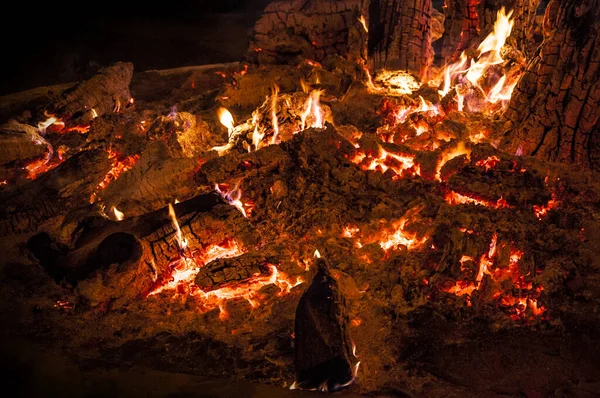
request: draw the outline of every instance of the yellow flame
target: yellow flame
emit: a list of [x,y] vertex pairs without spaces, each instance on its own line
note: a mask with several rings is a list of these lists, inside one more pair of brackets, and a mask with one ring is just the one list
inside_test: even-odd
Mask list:
[[186,238],[184,238],[178,222],[177,219],[175,211],[172,205],[169,203],[168,207],[169,211],[169,215],[171,218],[172,225],[174,228],[176,232],[175,238],[176,238],[177,243],[180,250],[183,251],[187,248],[188,243]]
[[368,33],[368,28],[364,15],[361,15],[359,19],[358,20],[361,24],[366,32]]
[[318,249],[316,251],[315,249],[314,256],[316,258],[321,258],[321,255]]
[[111,209],[114,214],[117,221],[120,221],[124,219],[124,213],[120,211],[114,206],[113,205]]
[[218,110],[218,115],[220,123],[228,129],[229,134],[232,134],[231,133],[234,128],[234,120],[232,115],[229,110],[221,106]]
[[273,87],[271,98],[271,118],[274,132],[271,143],[276,145],[279,133],[279,129],[277,115],[277,104],[279,89],[279,87],[275,84]]
[[97,111],[93,108],[91,108],[91,112],[90,110],[92,117],[92,119],[94,119],[98,117],[98,115]]

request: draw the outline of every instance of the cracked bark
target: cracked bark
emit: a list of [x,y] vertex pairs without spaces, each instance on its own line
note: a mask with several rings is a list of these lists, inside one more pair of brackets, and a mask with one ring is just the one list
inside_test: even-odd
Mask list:
[[407,71],[422,79],[426,78],[427,71],[433,60],[434,53],[431,44],[431,29],[432,5],[431,0],[371,0],[369,8],[368,60],[371,71],[375,72],[382,69]]
[[507,122],[503,146],[509,150],[535,155],[554,161],[583,164],[594,169],[600,168],[600,0],[573,0],[561,2],[555,0],[549,3],[544,20],[544,41],[537,56],[531,61],[514,92],[504,117]]

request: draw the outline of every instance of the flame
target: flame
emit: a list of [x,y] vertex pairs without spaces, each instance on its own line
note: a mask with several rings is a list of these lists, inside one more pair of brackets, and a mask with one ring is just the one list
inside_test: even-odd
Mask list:
[[58,117],[54,115],[50,115],[46,114],[47,118],[44,122],[39,122],[37,126],[38,130],[41,135],[45,135],[47,128],[52,125],[56,124],[60,124],[62,123],[64,127],[64,123],[61,122]]
[[[324,128],[324,123],[322,110],[320,106],[320,97],[322,93],[322,90],[313,90],[310,94],[305,103],[305,107],[303,112],[301,115],[301,127],[300,131],[303,131],[307,128]],[[312,116],[312,122],[307,127],[307,121],[309,116]]]
[[94,119],[98,117],[98,115],[97,111],[93,108],[92,107],[90,111],[91,113],[92,119]]
[[[249,211],[250,213],[249,205],[245,204],[241,200],[242,192],[240,188],[236,185],[232,190],[227,190],[228,185],[224,184],[215,184],[215,191],[226,201],[231,205],[235,206],[247,219]],[[220,189],[223,188],[224,190]]]
[[386,251],[393,248],[396,248],[401,245],[405,246],[409,251],[424,246],[427,240],[427,237],[417,238],[417,234],[405,230],[406,224],[414,219],[415,215],[421,211],[422,207],[415,207],[406,212],[406,214],[399,220],[395,224],[393,233],[384,235],[383,239],[379,241],[380,246]]
[[556,208],[560,204],[558,200],[556,198],[554,194],[552,194],[552,197],[545,206],[535,205],[533,207],[534,213],[539,220],[540,218],[540,220],[547,215],[549,210]]
[[342,231],[341,236],[346,238],[350,238],[354,237],[359,231],[359,227],[345,226]]
[[228,129],[228,135],[231,136],[231,134],[234,128],[234,120],[232,115],[229,110],[223,107],[220,107],[217,111],[220,123]]
[[178,222],[175,211],[172,205],[169,202],[168,209],[169,215],[171,219],[172,225],[176,232],[175,236],[180,252],[184,252],[188,245],[187,239],[183,235]]
[[124,218],[124,213],[120,211],[114,206],[112,206],[111,209],[114,215],[115,215],[115,219],[118,221],[122,221]]
[[[278,140],[279,130],[278,120],[277,115],[277,104],[279,89],[279,87],[275,84],[272,91],[271,100],[271,117],[274,133],[270,144],[276,144]],[[255,147],[258,148],[258,146]]]
[[466,148],[463,142],[459,142],[456,147],[450,149],[442,153],[442,155],[437,165],[435,179],[442,182],[441,174],[441,170],[446,163],[451,160],[459,156],[464,155],[470,156],[471,150]]
[[316,251],[315,249],[314,256],[316,258],[321,258],[321,255],[318,249]]
[[358,17],[358,20],[361,24],[365,31],[366,32],[368,33],[368,27],[364,15],[361,15],[359,19]]
[[399,154],[393,154],[381,148],[380,153],[378,157],[367,156],[364,152],[357,152],[355,156],[349,159],[354,163],[359,165],[363,170],[377,170],[384,173],[390,168],[398,177],[412,170],[412,174],[419,174],[418,169],[418,165],[415,165],[414,161],[415,155]]
[[48,151],[44,158],[33,160],[23,167],[27,172],[27,178],[33,180],[37,179],[40,175],[45,173],[53,169],[62,163],[65,159],[63,158],[64,150],[60,148],[57,152],[57,156],[54,156],[54,151],[52,147],[48,143]]
[[468,58],[465,52],[462,52],[459,60],[455,63],[445,66],[443,70],[444,80],[444,84],[443,89],[439,90],[438,92],[442,97],[449,93],[451,89],[452,83],[454,79],[458,74],[466,72],[465,68],[467,63]]

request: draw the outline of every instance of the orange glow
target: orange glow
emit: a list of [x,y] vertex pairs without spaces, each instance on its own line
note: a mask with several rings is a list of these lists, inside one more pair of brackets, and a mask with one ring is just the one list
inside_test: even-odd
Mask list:
[[401,245],[405,246],[409,250],[417,249],[425,245],[428,238],[427,237],[417,238],[417,234],[405,230],[405,226],[409,221],[413,221],[416,215],[421,210],[420,206],[415,208],[411,209],[398,221],[393,225],[394,231],[390,234],[384,232],[383,237],[379,242],[381,247],[386,251],[393,248],[396,248]]
[[245,204],[241,201],[242,193],[241,189],[236,185],[232,190],[228,190],[228,184],[215,184],[215,191],[220,194],[221,197],[231,205],[235,206],[243,215],[247,218],[253,206],[249,204]]
[[[400,154],[395,154],[388,152],[383,149],[380,149],[379,157],[373,157],[362,152],[357,152],[355,156],[349,160],[358,165],[364,170],[377,170],[384,173],[390,168],[396,175],[401,176],[406,173],[415,174],[419,175],[417,166],[414,162],[414,155]],[[369,163],[364,163],[366,159]],[[413,173],[409,173],[411,169]]]
[[118,159],[119,155],[116,151],[110,150],[108,153],[109,158],[113,160],[113,166],[106,175],[104,179],[100,182],[96,188],[95,192],[91,196],[90,203],[94,203],[96,199],[97,195],[97,191],[105,189],[111,183],[116,180],[125,172],[129,170],[136,164],[139,159],[139,155],[135,155],[127,157],[121,160]]
[[343,228],[341,236],[347,238],[351,238],[355,236],[359,231],[359,229],[360,228],[356,227],[347,226]]
[[470,156],[471,150],[466,148],[463,142],[459,142],[456,147],[449,149],[442,153],[441,157],[437,164],[436,168],[436,172],[435,179],[442,182],[441,174],[441,170],[446,163],[451,160],[459,156],[464,155]]
[[556,201],[555,195],[553,193],[552,197],[545,206],[534,205],[533,208],[535,214],[537,218],[541,220],[542,219],[547,215],[548,211],[552,209],[557,208],[560,203],[557,199]]
[[454,191],[451,191],[446,194],[444,198],[446,202],[452,205],[467,204],[471,204],[494,208],[496,209],[509,208],[511,207],[506,201],[505,199],[501,198],[494,202],[489,200],[479,199],[458,193]]
[[487,158],[480,160],[476,162],[476,166],[481,167],[485,167],[486,171],[489,171],[490,169],[495,167],[500,161],[500,159],[496,156],[491,156]]
[[49,147],[49,152],[47,153],[45,158],[33,160],[24,167],[27,172],[27,178],[31,180],[37,179],[40,175],[45,173],[53,169],[59,165],[65,160],[63,157],[64,151],[60,149],[57,152],[57,156],[53,156],[53,152],[51,147]]

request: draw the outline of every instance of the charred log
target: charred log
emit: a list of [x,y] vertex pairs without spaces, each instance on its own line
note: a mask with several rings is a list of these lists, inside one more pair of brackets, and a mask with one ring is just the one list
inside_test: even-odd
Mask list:
[[583,164],[596,169],[600,167],[600,139],[598,135],[600,128],[600,22],[600,2],[596,0],[573,0],[567,2],[551,1],[546,11],[544,25],[544,42],[537,57],[532,60],[517,87],[505,115],[508,122],[504,145],[511,150],[540,156],[550,160]]
[[306,59],[322,61],[329,55],[350,55],[354,58],[364,58],[363,52],[366,34],[359,20],[362,2],[358,0],[329,1],[325,0],[296,0],[292,1],[275,1],[267,6],[262,17],[256,23],[251,41],[248,58],[259,63],[299,63]]
[[296,385],[302,388],[332,391],[349,384],[353,379],[351,342],[347,332],[348,319],[344,313],[345,309],[344,299],[341,295],[335,279],[331,276],[328,263],[325,259],[319,259],[317,263],[318,270],[310,286],[301,298],[296,311],[295,326],[295,363],[297,380]]
[[407,0],[403,1],[385,0],[372,0],[369,7],[368,62],[372,71],[383,69],[403,70],[411,73],[422,79],[426,77],[427,71],[433,60],[433,50],[431,44],[431,29],[432,5],[431,0]]
[[269,263],[273,263],[274,256],[262,253],[249,253],[233,258],[227,258],[216,260],[207,266],[202,268],[195,279],[195,283],[205,292],[215,290],[227,284],[243,281],[255,276],[263,275],[264,276],[268,275],[270,270]]
[[44,111],[57,115],[64,120],[67,126],[86,125],[95,117],[112,111],[126,105],[130,98],[129,85],[133,75],[133,64],[129,63],[119,62],[101,70],[94,76],[63,92],[57,100],[47,106]]

